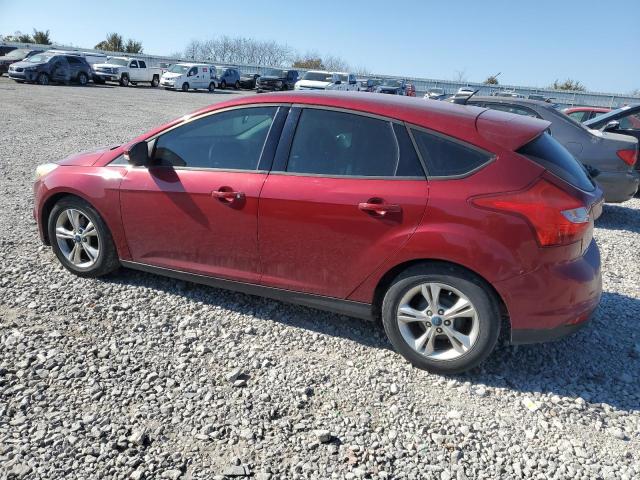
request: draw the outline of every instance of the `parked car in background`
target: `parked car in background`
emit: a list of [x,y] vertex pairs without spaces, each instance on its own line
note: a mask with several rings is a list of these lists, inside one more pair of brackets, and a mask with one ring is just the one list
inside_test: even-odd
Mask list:
[[433,88],[428,89],[424,96],[425,99],[437,100],[441,100],[446,99],[447,95],[444,89],[442,88],[435,87]]
[[[640,104],[629,106],[625,106],[621,108],[604,113],[589,120],[585,121],[584,125],[591,129],[595,129],[614,134],[619,134],[632,136],[640,141]],[[640,161],[636,161],[635,166],[636,170],[640,171]],[[628,157],[628,162],[631,162],[631,157]]]
[[276,91],[293,90],[295,85],[299,78],[299,72],[294,69],[290,70],[272,69],[265,72],[256,82],[256,88],[258,93],[265,91]]
[[555,339],[585,326],[599,302],[602,287],[599,250],[593,238],[593,219],[601,208],[602,194],[571,155],[546,132],[550,122],[495,111],[388,95],[348,95],[342,92],[285,92],[238,98],[186,115],[120,146],[84,153],[36,168],[34,214],[41,237],[66,269],[81,277],[98,277],[123,266],[176,278],[262,295],[357,317],[381,320],[394,348],[416,367],[449,374],[467,370],[481,363],[496,346],[504,318],[514,344]]
[[5,45],[0,45],[0,57],[5,55],[14,50],[18,48],[17,47]]
[[83,57],[72,55],[64,55],[47,52],[43,52],[31,56],[22,61],[12,64],[9,68],[8,76],[12,79],[19,82],[33,82],[43,85],[47,85],[53,82],[59,82],[68,83],[72,81],[82,85],[86,85],[91,77],[92,73],[92,68]]
[[579,122],[584,122],[602,114],[611,111],[611,109],[603,107],[570,107],[562,110],[562,112]]
[[592,130],[554,108],[553,104],[525,99],[494,97],[474,97],[469,98],[467,104],[543,119],[551,122],[549,129],[554,138],[560,142],[577,160],[599,172],[595,179],[604,192],[606,201],[615,203],[625,201],[633,197],[637,190],[640,182],[640,174],[634,170],[638,154],[638,139],[629,136]]
[[541,94],[529,94],[527,97],[528,99],[533,100],[548,102],[550,102],[555,99],[551,97],[547,97]]
[[28,49],[20,48],[18,49],[14,49],[9,52],[5,55],[0,57],[0,76],[8,72],[10,65],[17,62],[22,61],[31,56],[44,51],[40,49]]
[[256,88],[257,80],[260,76],[260,74],[254,73],[245,73],[240,75],[240,88],[252,90]]
[[374,91],[377,93],[389,94],[400,95],[407,95],[407,89],[410,84],[406,80],[402,79],[384,79],[376,88]]
[[359,91],[374,92],[378,86],[382,84],[383,80],[379,78],[369,78],[371,79],[362,80],[360,83],[359,87]]
[[218,84],[221,89],[225,89],[229,86],[232,86],[236,90],[240,88],[240,73],[238,69],[233,67],[222,67],[218,66],[216,69],[216,73]]
[[467,96],[471,95],[477,90],[471,87],[460,87],[456,93],[457,96]]
[[105,54],[97,52],[90,52],[71,50],[67,50],[51,49],[46,51],[50,53],[65,55],[67,56],[78,56],[83,58],[88,64],[92,66],[99,63],[104,63],[109,57]]
[[503,97],[514,98],[525,98],[525,96],[516,92],[515,90],[499,90],[492,93],[491,96]]
[[330,90],[353,91],[358,91],[358,86],[355,74],[342,72],[333,72],[314,70],[309,70],[302,77],[295,85],[295,90]]
[[162,68],[149,66],[145,60],[129,57],[109,57],[105,63],[95,64],[93,78],[95,83],[116,82],[125,87],[131,84],[136,85],[139,83],[148,83],[153,87],[158,87],[162,73]]
[[172,65],[162,76],[160,83],[166,89],[172,89],[181,90],[185,92],[192,90],[205,89],[212,93],[219,85],[219,81],[217,75],[217,68],[211,65],[195,63],[180,63]]

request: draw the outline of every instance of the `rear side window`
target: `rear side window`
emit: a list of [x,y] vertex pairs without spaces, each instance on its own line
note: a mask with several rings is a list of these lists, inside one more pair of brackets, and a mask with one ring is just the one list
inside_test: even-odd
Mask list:
[[585,191],[593,191],[595,187],[582,164],[575,159],[562,145],[546,132],[520,148],[517,152],[525,156],[539,164],[560,178],[572,185]]
[[139,67],[140,68],[146,68],[146,63],[144,61],[140,60],[138,61]]
[[439,135],[432,134],[417,130],[412,130],[412,132],[421,156],[426,165],[428,173],[430,177],[439,177],[458,176],[467,174],[477,169],[491,160],[494,157],[490,154],[462,144],[454,140],[445,138]]
[[419,161],[412,166],[406,164],[419,160],[408,155],[400,155],[401,151],[391,122],[365,116],[329,110],[313,109],[304,109],[300,117],[293,140],[286,170],[293,173],[334,176],[381,177],[408,176],[425,176],[420,170]]

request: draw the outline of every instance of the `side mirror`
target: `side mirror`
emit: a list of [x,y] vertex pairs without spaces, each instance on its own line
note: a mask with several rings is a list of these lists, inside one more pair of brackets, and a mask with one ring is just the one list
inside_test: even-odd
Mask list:
[[606,132],[611,131],[618,130],[620,126],[620,122],[616,120],[610,120],[601,130]]
[[133,145],[127,150],[125,150],[124,155],[125,160],[132,166],[147,166],[150,162],[148,150],[148,146],[146,141],[142,141]]

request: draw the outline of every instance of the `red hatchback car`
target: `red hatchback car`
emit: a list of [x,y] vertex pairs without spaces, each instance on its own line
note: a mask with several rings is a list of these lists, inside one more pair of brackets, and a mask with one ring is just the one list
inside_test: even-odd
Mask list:
[[494,348],[502,327],[508,325],[513,343],[530,343],[562,337],[585,323],[597,306],[601,292],[600,256],[592,236],[593,220],[601,212],[602,194],[579,163],[546,132],[549,122],[481,108],[395,96],[370,96],[337,92],[295,92],[246,97],[208,107],[149,132],[124,145],[81,154],[37,168],[34,212],[43,242],[51,246],[62,264],[76,275],[91,277],[107,274],[121,266],[296,303],[367,319],[381,318],[391,344],[416,367],[443,373],[462,372],[480,363]]

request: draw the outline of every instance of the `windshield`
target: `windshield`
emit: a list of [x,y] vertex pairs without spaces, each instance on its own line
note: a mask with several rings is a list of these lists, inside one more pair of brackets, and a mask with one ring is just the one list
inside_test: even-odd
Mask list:
[[11,59],[22,59],[27,55],[30,50],[26,49],[17,49],[10,52],[4,56],[4,58]]
[[402,82],[401,80],[387,79],[383,81],[382,86],[396,87],[400,87],[402,86]]
[[631,106],[627,106],[605,113],[599,115],[593,119],[586,121],[584,124],[591,128],[599,128],[605,125],[610,120],[617,119],[614,117],[622,116],[621,114],[628,111],[632,108],[637,109],[640,105],[635,105]]
[[126,59],[112,57],[108,59],[108,63],[116,65],[125,66],[127,66],[128,62]]
[[168,72],[175,73],[183,74],[187,72],[189,68],[188,66],[176,64],[171,66],[168,70]]
[[305,73],[302,79],[305,80],[315,81],[330,82],[332,81],[332,77],[330,73],[316,72],[311,71],[306,73]]
[[265,76],[271,76],[275,77],[282,78],[286,77],[286,71],[278,69],[271,69],[266,71]]
[[49,54],[36,54],[26,59],[27,62],[34,63],[45,63],[49,61],[55,55]]

